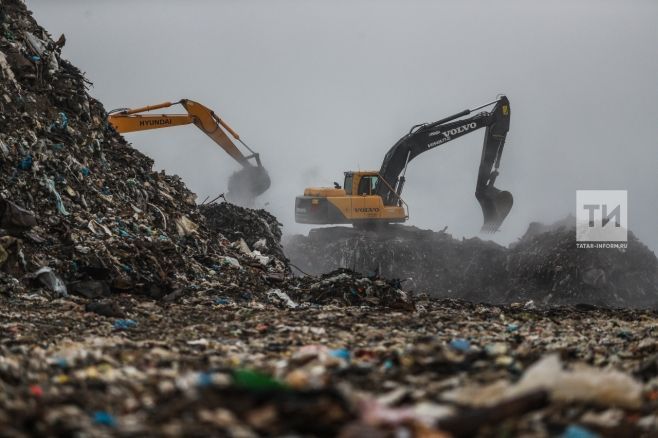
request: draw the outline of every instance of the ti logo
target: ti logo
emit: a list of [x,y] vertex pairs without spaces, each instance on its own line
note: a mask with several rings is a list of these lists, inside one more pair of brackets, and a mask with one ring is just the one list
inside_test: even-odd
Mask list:
[[576,194],[577,202],[576,209],[577,229],[576,236],[577,242],[627,242],[627,190],[577,190]]

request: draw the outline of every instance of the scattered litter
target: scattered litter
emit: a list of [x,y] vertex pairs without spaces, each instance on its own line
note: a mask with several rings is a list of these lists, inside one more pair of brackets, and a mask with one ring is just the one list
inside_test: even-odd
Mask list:
[[54,195],[57,209],[59,213],[65,216],[69,216],[69,213],[64,206],[60,193],[56,190],[54,181],[51,178],[43,177],[47,187],[53,195]]
[[233,257],[228,256],[224,256],[221,260],[222,260],[223,264],[226,265],[236,268],[241,268],[240,262],[237,259]]
[[132,328],[136,327],[137,323],[133,320],[129,319],[119,319],[114,322],[114,328],[118,330],[128,330]]
[[297,308],[298,304],[293,301],[287,294],[279,289],[271,289],[267,292],[267,296],[272,302],[280,303],[289,308]]
[[36,278],[49,290],[56,293],[57,295],[65,297],[69,295],[65,284],[61,278],[49,267],[42,267],[33,274],[35,278]]
[[113,415],[107,412],[103,411],[97,411],[93,413],[93,419],[94,423],[110,427],[115,427],[117,422]]
[[9,232],[25,231],[37,225],[36,217],[34,213],[25,209],[10,201],[0,199],[0,227],[1,227]]
[[454,339],[452,340],[451,340],[449,345],[454,349],[461,352],[465,352],[469,350],[470,348],[470,343],[468,340],[462,339]]
[[562,435],[562,438],[599,438],[600,435],[589,430],[581,426],[575,425],[569,425]]
[[642,404],[642,385],[627,374],[614,370],[607,370],[581,365],[571,370],[564,370],[557,355],[549,355],[531,366],[524,374],[520,381],[514,385],[501,381],[482,387],[473,387],[459,388],[447,395],[448,399],[459,403],[475,405],[492,405],[514,397],[540,390],[548,391],[552,399],[559,402],[568,403],[576,402],[593,404],[605,407],[619,407],[631,409],[638,409]]
[[[121,318],[124,316],[124,312],[120,308],[115,302],[108,300],[107,301],[97,302],[91,302],[85,305],[85,310],[88,312],[96,313],[96,314],[107,317]],[[117,327],[116,322],[114,327]]]

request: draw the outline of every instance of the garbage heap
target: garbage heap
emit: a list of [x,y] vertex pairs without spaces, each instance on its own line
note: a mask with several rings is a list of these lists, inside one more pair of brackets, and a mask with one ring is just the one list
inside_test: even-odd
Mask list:
[[575,219],[572,217],[549,226],[532,222],[527,231],[519,241],[511,245],[507,253],[505,268],[510,275],[510,283],[507,293],[503,293],[503,301],[528,299],[541,303],[573,304],[582,303],[611,307],[658,307],[658,260],[653,252],[632,233],[628,233],[627,249],[599,248],[576,248]]
[[285,260],[285,258],[281,244],[282,233],[281,226],[276,217],[262,209],[257,210],[246,208],[227,202],[201,205],[200,210],[205,217],[207,226],[212,230],[222,234],[231,241],[243,239],[248,246],[264,254]]
[[624,249],[610,249],[577,248],[575,237],[575,219],[571,217],[549,226],[532,223],[523,237],[508,248],[477,238],[457,240],[444,231],[439,232],[398,225],[377,232],[341,227],[314,229],[306,236],[292,236],[286,241],[285,250],[292,264],[306,272],[314,274],[340,268],[348,268],[360,272],[400,279],[404,289],[428,291],[432,297],[460,298],[478,302],[504,303],[533,301],[536,305],[588,304],[609,307],[654,307],[658,305],[658,261],[654,253],[629,232],[628,248]]
[[348,269],[339,269],[324,275],[319,278],[305,277],[295,285],[291,280],[289,289],[292,296],[302,301],[313,304],[347,306],[368,306],[400,310],[415,310],[415,302],[417,297],[402,290],[401,283],[398,279],[389,280],[375,276],[368,277]]
[[458,241],[449,234],[400,225],[393,225],[381,231],[369,231],[343,227],[312,229],[307,237],[298,235],[290,237],[285,245],[286,254],[294,265],[306,272],[315,274],[341,268],[347,268],[369,275],[379,275],[389,278],[398,278],[406,290],[430,290],[438,296],[468,297],[471,290],[494,296],[501,282],[505,283],[505,272],[502,265],[505,249],[499,245],[476,238]]
[[[38,25],[21,0],[3,0],[0,4],[0,232],[0,288],[7,293],[19,289],[39,287],[54,295],[80,294],[92,298],[123,291],[143,294],[156,298],[179,295],[191,289],[210,289],[233,283],[238,290],[267,290],[263,274],[281,271],[281,266],[207,229],[195,203],[195,195],[187,189],[178,177],[152,171],[153,161],[133,148],[107,124],[104,107],[87,93],[90,83],[78,69],[59,56],[66,39],[63,35],[56,41]],[[252,237],[257,240],[271,238],[271,231]]]

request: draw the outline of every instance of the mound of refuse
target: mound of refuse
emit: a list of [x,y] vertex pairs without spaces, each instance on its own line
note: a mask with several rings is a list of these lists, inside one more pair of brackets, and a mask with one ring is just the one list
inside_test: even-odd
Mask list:
[[539,303],[554,304],[572,304],[583,303],[611,307],[655,307],[658,303],[658,260],[653,252],[632,233],[628,232],[628,241],[626,249],[606,248],[578,248],[576,242],[575,221],[572,217],[549,226],[532,222],[522,238],[511,246],[507,253],[506,268],[510,276],[510,283],[505,301],[531,299]]
[[294,265],[307,273],[316,274],[342,268],[346,268],[366,274],[399,279],[406,290],[430,290],[435,296],[452,297],[478,297],[483,294],[495,295],[501,282],[507,282],[503,264],[505,248],[497,244],[476,238],[460,241],[453,238],[450,234],[400,225],[393,225],[381,231],[360,230],[343,227],[320,228],[312,230],[307,237],[298,235],[289,238],[284,247],[286,254]]
[[[281,268],[251,253],[245,253],[207,228],[195,202],[195,198],[178,177],[152,171],[153,161],[133,148],[107,124],[104,107],[87,93],[90,83],[78,69],[59,55],[66,39],[62,36],[56,42],[33,18],[22,1],[0,2],[0,167],[0,287],[6,294],[16,289],[39,288],[56,295],[78,294],[95,298],[122,291],[143,294],[158,298],[194,289],[224,288],[231,283],[242,290],[266,289],[261,274]],[[271,231],[262,236],[271,240]]]
[[300,300],[313,304],[329,304],[341,306],[366,306],[402,310],[414,310],[414,296],[402,290],[400,281],[395,279],[389,280],[377,277],[368,277],[347,269],[340,269],[323,275],[318,278],[306,277],[301,281],[290,288],[292,296]]
[[205,216],[207,226],[212,230],[220,233],[232,241],[243,239],[248,246],[264,254],[273,256],[285,260],[281,243],[282,232],[281,225],[275,217],[263,209],[255,210],[238,206],[227,202],[199,206],[201,213]]
[[391,226],[382,231],[370,231],[341,227],[314,229],[306,236],[294,235],[286,241],[285,251],[292,264],[305,272],[315,274],[342,268],[347,268],[367,274],[399,279],[405,290],[425,290],[433,297],[466,299],[471,301],[496,303],[527,302],[531,300],[538,305],[587,304],[610,307],[654,307],[658,305],[658,260],[653,252],[643,244],[630,231],[627,248],[577,248],[575,237],[575,219],[569,218],[549,226],[532,223],[524,236],[508,248],[477,238],[457,240],[444,231],[437,232],[399,225]]

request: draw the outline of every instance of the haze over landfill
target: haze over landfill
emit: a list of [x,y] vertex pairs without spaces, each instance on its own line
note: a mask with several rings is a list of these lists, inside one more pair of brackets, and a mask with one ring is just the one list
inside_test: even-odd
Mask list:
[[[658,437],[658,265],[655,218],[655,37],[654,3],[574,2],[318,2],[158,1],[110,2],[0,0],[0,436],[57,436],[273,436],[454,438],[523,436],[577,438]],[[411,220],[399,198],[406,174]],[[489,102],[473,112],[455,112]]]
[[[516,205],[495,240],[505,244],[521,236],[530,221],[554,222],[575,210],[575,189],[628,189],[630,228],[655,251],[658,247],[658,198],[655,189],[658,87],[657,3],[651,0],[624,2],[589,0],[548,2],[507,0],[495,2],[469,1],[235,2],[195,1],[193,8],[187,2],[134,0],[127,10],[111,2],[59,1],[30,1],[35,17],[54,34],[66,33],[69,41],[62,52],[93,79],[93,92],[109,109],[138,106],[183,98],[199,99],[220,113],[264,159],[273,178],[272,189],[259,200],[283,223],[286,234],[308,231],[309,227],[293,223],[293,203],[304,187],[342,183],[343,170],[378,169],[384,153],[414,124],[431,121],[494,99],[499,92],[511,97],[514,114],[497,185],[513,193]],[[445,225],[454,236],[477,236],[482,216],[473,195],[482,139],[478,133],[443,146],[411,164],[403,198],[410,204],[411,223],[422,228],[442,229]],[[226,178],[237,166],[191,127],[178,130],[131,134],[126,137],[156,161],[156,167],[180,175],[201,200],[226,191]]]

